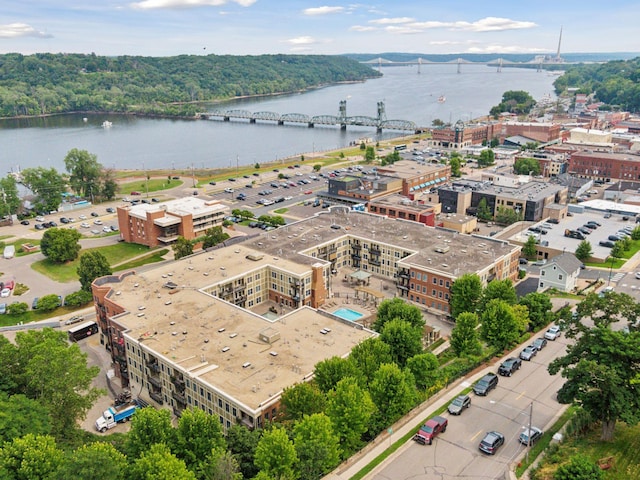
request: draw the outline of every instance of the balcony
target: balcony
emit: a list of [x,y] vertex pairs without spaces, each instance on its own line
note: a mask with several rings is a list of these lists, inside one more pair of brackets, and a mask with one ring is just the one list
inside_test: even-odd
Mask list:
[[179,391],[184,392],[185,388],[185,382],[183,378],[176,377],[172,376],[171,378],[171,382]]
[[369,260],[369,264],[372,265],[379,266],[381,265],[381,261],[377,259],[370,258]]
[[152,374],[159,374],[161,370],[160,367],[161,366],[157,363],[147,363],[147,366],[149,370]]
[[398,274],[398,275],[400,278],[409,279],[410,277],[409,273],[405,271],[400,271]]
[[378,257],[381,253],[381,250],[377,247],[371,247],[370,246],[369,251],[372,255],[378,255]]
[[350,246],[355,250],[360,250],[362,248],[361,244],[357,243],[355,243]]
[[152,376],[148,375],[147,378],[148,383],[158,388],[162,388],[162,381]]
[[178,393],[180,392],[173,391],[172,394],[172,398],[176,400],[179,404],[181,404],[185,406],[187,405],[186,396],[182,393]]
[[161,405],[163,404],[163,399],[162,394],[151,391],[149,391],[149,395],[151,399],[152,399],[156,402]]
[[351,255],[352,259],[355,259],[360,260],[361,258],[361,256],[357,253],[352,253]]

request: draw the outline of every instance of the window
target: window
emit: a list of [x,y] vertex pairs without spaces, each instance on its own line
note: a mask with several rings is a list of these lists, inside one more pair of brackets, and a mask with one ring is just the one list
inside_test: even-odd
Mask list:
[[415,273],[413,270],[411,273],[411,278],[415,278]]
[[219,408],[222,408],[223,404],[222,406],[222,400],[220,399],[218,399],[218,404]]
[[563,279],[563,275],[561,274],[559,274],[558,277],[559,280],[562,280]]

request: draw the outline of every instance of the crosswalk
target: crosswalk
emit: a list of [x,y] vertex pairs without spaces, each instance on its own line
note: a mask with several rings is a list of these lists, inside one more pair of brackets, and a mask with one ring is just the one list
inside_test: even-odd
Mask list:
[[611,282],[616,282],[616,283],[623,279],[627,273],[625,272],[619,272],[612,276],[611,278]]

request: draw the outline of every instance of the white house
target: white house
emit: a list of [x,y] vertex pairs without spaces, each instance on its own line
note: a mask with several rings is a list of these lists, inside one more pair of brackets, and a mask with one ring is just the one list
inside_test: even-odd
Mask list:
[[546,264],[540,267],[540,274],[538,286],[538,291],[542,291],[551,288],[555,288],[561,291],[571,292],[576,286],[578,277],[582,264],[572,253],[564,253],[553,258]]

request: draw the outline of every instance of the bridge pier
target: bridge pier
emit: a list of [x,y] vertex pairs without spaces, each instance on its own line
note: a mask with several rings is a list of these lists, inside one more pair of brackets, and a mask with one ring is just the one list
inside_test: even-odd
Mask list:
[[256,118],[250,118],[249,123],[251,124],[255,124],[256,122]]
[[376,133],[381,134],[383,130],[381,126],[377,126],[376,129]]
[[284,121],[280,120],[278,120],[277,124],[280,126],[284,125]]
[[308,128],[314,128],[315,124],[311,122],[308,123]]
[[225,116],[224,118],[223,116],[223,121],[228,122],[230,121],[230,117],[229,116]]
[[340,124],[340,128],[343,132],[344,131],[347,129],[347,125],[343,123]]

